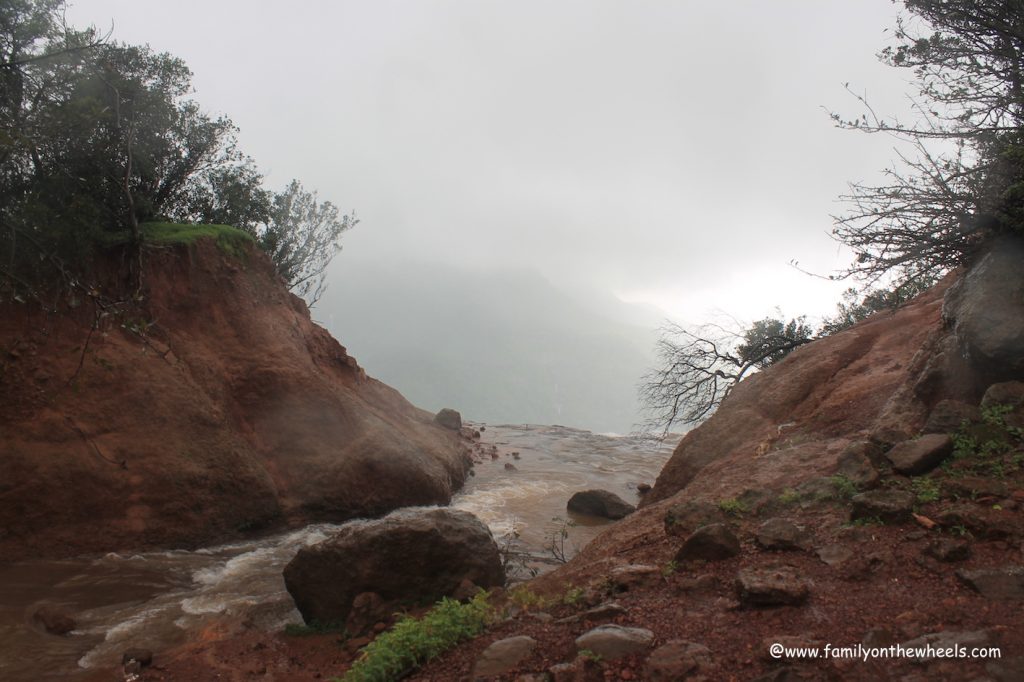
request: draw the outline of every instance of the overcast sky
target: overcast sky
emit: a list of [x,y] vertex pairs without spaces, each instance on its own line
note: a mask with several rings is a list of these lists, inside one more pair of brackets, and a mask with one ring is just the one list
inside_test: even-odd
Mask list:
[[605,1],[391,1],[79,0],[68,12],[73,25],[113,26],[115,39],[168,51],[184,59],[195,73],[195,98],[211,112],[228,114],[241,129],[241,143],[277,189],[294,177],[345,209],[355,208],[362,223],[347,235],[336,268],[357,260],[419,260],[484,268],[533,267],[555,284],[601,288],[627,300],[651,303],[682,319],[699,321],[717,309],[751,320],[781,305],[786,313],[829,311],[842,288],[799,274],[788,261],[825,274],[847,262],[827,233],[847,181],[874,178],[893,156],[891,139],[834,129],[824,107],[854,115],[861,110],[842,84],[866,92],[882,112],[903,106],[909,75],[883,66],[873,56],[886,44],[898,10],[889,0]]

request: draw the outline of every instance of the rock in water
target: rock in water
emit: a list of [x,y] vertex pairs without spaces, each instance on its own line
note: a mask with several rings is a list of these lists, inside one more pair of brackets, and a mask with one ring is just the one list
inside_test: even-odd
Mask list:
[[635,507],[609,491],[595,489],[578,492],[573,495],[568,502],[567,509],[572,512],[616,520],[623,518],[635,511]]
[[342,622],[348,618],[357,595],[370,592],[379,595],[385,603],[430,603],[455,593],[464,579],[484,588],[504,585],[505,577],[498,548],[488,528],[472,514],[445,508],[400,510],[377,520],[354,522],[343,527],[335,536],[315,545],[301,549],[284,569],[285,584],[306,622]]
[[462,421],[461,414],[456,410],[448,408],[443,408],[434,416],[434,423],[450,430],[458,432],[462,430]]

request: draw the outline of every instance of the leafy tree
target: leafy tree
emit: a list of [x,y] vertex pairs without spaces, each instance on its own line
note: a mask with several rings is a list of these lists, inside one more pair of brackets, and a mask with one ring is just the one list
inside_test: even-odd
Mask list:
[[842,294],[842,299],[837,305],[836,314],[823,320],[819,335],[824,336],[834,334],[845,329],[877,312],[896,309],[925,291],[936,283],[937,278],[933,276],[923,276],[920,278],[901,283],[891,288],[876,289],[865,292],[851,287]]
[[262,174],[237,148],[236,129],[229,118],[209,116],[190,98],[192,73],[179,58],[144,47],[111,43],[91,29],[77,32],[63,24],[64,0],[12,0],[0,5],[0,180],[0,291],[30,291],[56,276],[73,282],[87,267],[95,246],[128,240],[136,257],[132,261],[137,278],[142,270],[142,223],[154,220],[231,224],[255,235],[294,290],[314,301],[323,292],[324,270],[339,249],[338,236],[357,222],[294,182],[277,196],[264,188]]
[[307,192],[298,181],[293,180],[284,191],[274,196],[268,224],[258,231],[258,243],[271,257],[281,275],[295,293],[304,298],[312,305],[319,299],[325,289],[325,270],[341,248],[339,242],[340,234],[359,222],[354,215],[341,215],[335,204],[319,201],[316,192]]
[[815,333],[802,317],[789,320],[765,317],[741,332],[731,331],[715,325],[707,325],[692,331],[674,324],[664,328],[656,345],[658,367],[644,375],[639,391],[640,399],[649,415],[642,427],[643,431],[659,433],[663,438],[674,425],[693,425],[709,417],[737,383],[750,373],[777,363],[796,348],[811,341]]
[[854,275],[872,284],[893,273],[902,282],[941,273],[964,262],[983,243],[998,232],[1024,232],[1024,34],[1024,4],[1018,0],[904,0],[906,14],[898,21],[894,44],[881,52],[880,59],[894,67],[912,71],[917,82],[916,120],[909,122],[878,116],[864,97],[859,97],[867,112],[853,120],[832,116],[840,126],[872,133],[888,133],[909,143],[909,150],[900,153],[900,164],[886,171],[888,181],[880,185],[854,184],[846,198],[852,209],[837,220],[834,236],[854,250],[856,262],[842,275]]

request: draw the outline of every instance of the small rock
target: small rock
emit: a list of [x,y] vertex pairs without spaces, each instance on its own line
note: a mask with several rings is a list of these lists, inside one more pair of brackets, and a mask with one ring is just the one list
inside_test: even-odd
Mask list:
[[641,564],[631,564],[623,566],[618,566],[610,571],[609,578],[613,591],[618,592],[627,591],[633,587],[654,582],[660,581],[662,577],[661,569],[656,566]]
[[865,452],[869,451],[873,452],[877,450],[877,446],[865,441],[852,444],[843,453],[838,460],[836,474],[844,477],[859,488],[870,488],[877,484],[880,476],[878,471],[870,458]]
[[645,679],[651,682],[674,682],[678,680],[683,680],[706,669],[711,666],[711,652],[706,646],[685,640],[671,640],[654,650],[648,658],[645,667]]
[[971,551],[970,545],[965,541],[946,537],[942,537],[929,544],[925,549],[925,554],[940,561],[947,562],[954,562],[966,560],[970,557]]
[[43,606],[36,611],[33,615],[33,621],[43,628],[47,632],[54,635],[64,636],[75,629],[77,625],[75,620],[65,611],[55,607],[49,606]]
[[372,592],[364,592],[357,595],[353,600],[351,609],[345,621],[345,629],[352,635],[362,634],[383,618],[387,617],[393,609],[387,604],[379,594]]
[[474,666],[473,673],[474,677],[483,677],[501,675],[513,669],[522,661],[531,654],[537,643],[533,638],[526,636],[515,636],[493,642],[481,653]]
[[915,495],[911,492],[907,491],[882,489],[884,490],[873,490],[855,495],[852,500],[851,520],[866,518],[877,518],[885,522],[900,522],[909,521],[916,499]]
[[996,568],[987,568],[970,570],[962,569],[956,571],[956,576],[964,583],[985,597],[993,599],[1006,600],[1019,600],[1024,599],[1024,566],[1013,565]]
[[585,611],[579,616],[583,621],[596,622],[616,619],[614,618],[625,615],[628,613],[627,609],[617,602],[608,602]]
[[932,433],[913,440],[905,441],[893,447],[885,454],[897,472],[909,475],[918,475],[928,472],[940,464],[953,452],[953,440],[947,433]]
[[608,491],[595,489],[575,493],[568,502],[567,509],[572,512],[616,520],[623,518],[635,511],[635,507],[623,500],[617,495]]
[[512,463],[506,462],[504,465],[504,469],[508,471],[515,471],[518,469]]
[[819,559],[824,563],[833,567],[839,566],[851,560],[854,555],[853,551],[848,547],[840,544],[834,544],[822,547],[817,552]]
[[805,549],[809,539],[809,535],[805,530],[789,520],[778,518],[773,518],[764,522],[758,529],[755,537],[758,544],[762,547],[769,550],[796,550]]
[[694,560],[718,561],[730,558],[740,553],[740,543],[736,536],[726,524],[716,523],[700,527],[688,537],[676,555],[675,559],[680,562]]
[[791,567],[779,567],[772,569],[743,569],[737,574],[736,587],[738,597],[742,605],[757,607],[764,606],[797,605],[804,603],[810,594],[807,582],[800,578]]
[[686,538],[699,528],[703,526],[726,521],[725,515],[717,505],[701,500],[689,500],[673,506],[668,510],[664,518],[664,527],[667,535]]
[[947,434],[956,432],[964,421],[977,422],[981,420],[981,412],[977,407],[960,401],[952,400],[942,400],[933,408],[922,431],[926,434],[941,433]]
[[[805,649],[820,648],[824,643],[808,637],[800,636],[781,635],[777,636],[769,637],[763,639],[759,649],[763,654],[763,658],[768,661],[791,660],[800,660],[797,658],[790,659],[784,655],[784,649]],[[781,645],[783,652],[783,656],[777,656],[772,654],[772,645]],[[775,650],[777,653],[777,646]]]
[[643,483],[639,483],[636,488],[639,495],[643,496],[647,494],[652,488],[651,484]]
[[575,640],[577,651],[588,650],[601,657],[602,660],[614,660],[648,648],[655,638],[651,631],[643,628],[627,627],[611,624],[605,624],[597,627],[583,634]]
[[985,477],[964,476],[966,477],[950,478],[942,481],[942,489],[948,496],[970,499],[981,497],[1005,497],[1009,491],[1007,484],[1003,481],[995,478]]
[[152,664],[153,656],[152,651],[144,648],[133,648],[124,652],[122,656],[122,665],[126,665],[133,661],[137,662],[140,667],[147,667]]
[[1018,381],[1011,381],[993,384],[987,389],[981,400],[981,407],[986,408],[1003,405],[1008,405],[1014,407],[1024,404],[1024,382]]
[[345,643],[345,647],[350,653],[354,653],[371,643],[373,641],[371,637],[364,636],[348,639]]
[[458,432],[462,430],[462,421],[461,414],[456,410],[448,408],[443,408],[434,417],[434,423],[444,428]]
[[[946,650],[964,647],[969,651],[973,648],[988,646],[992,643],[992,639],[987,631],[943,631],[925,634],[908,641],[901,643],[905,649],[918,649],[923,651],[930,647],[934,650],[944,649]],[[910,658],[919,662],[932,660],[936,657],[924,656]]]
[[939,514],[937,520],[940,525],[948,528],[962,526],[978,537],[990,539],[995,539],[1019,536],[1024,530],[1021,519],[1019,515],[1004,509],[1000,510],[969,503],[959,503],[951,506]]
[[450,598],[463,602],[467,602],[477,595],[477,593],[481,591],[481,588],[472,581],[467,578],[462,580],[453,592]]

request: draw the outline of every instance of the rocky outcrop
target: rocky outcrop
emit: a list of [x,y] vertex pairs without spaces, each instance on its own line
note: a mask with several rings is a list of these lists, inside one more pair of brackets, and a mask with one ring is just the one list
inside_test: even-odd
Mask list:
[[375,594],[386,605],[432,603],[443,597],[453,595],[466,580],[482,588],[501,586],[506,579],[498,549],[488,528],[472,514],[445,508],[399,510],[381,519],[348,523],[332,538],[301,550],[284,569],[285,584],[306,622],[334,623],[347,621],[358,597],[364,594]]
[[575,513],[617,520],[621,519],[635,511],[635,507],[625,501],[617,495],[605,490],[594,489],[578,492],[572,495],[567,504],[567,510]]
[[7,559],[158,546],[192,546],[268,526],[379,515],[402,505],[446,503],[465,478],[468,462],[457,434],[433,424],[431,415],[414,407],[395,391],[370,377],[324,329],[314,324],[304,303],[288,291],[265,256],[253,248],[236,257],[221,252],[213,241],[201,240],[194,245],[146,251],[143,303],[106,309],[79,295],[59,300],[54,311],[17,303],[0,305],[0,555]]

